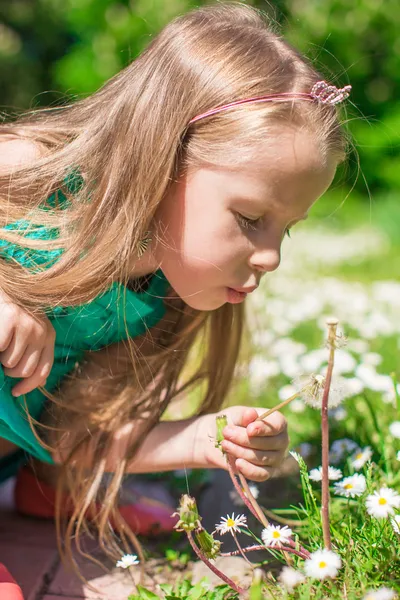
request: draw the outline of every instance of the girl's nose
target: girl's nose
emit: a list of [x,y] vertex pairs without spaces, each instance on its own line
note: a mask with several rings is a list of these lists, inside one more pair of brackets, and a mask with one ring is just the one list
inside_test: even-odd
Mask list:
[[281,259],[280,248],[271,248],[255,252],[251,258],[251,264],[252,268],[258,271],[263,272],[270,272],[274,271],[279,267]]

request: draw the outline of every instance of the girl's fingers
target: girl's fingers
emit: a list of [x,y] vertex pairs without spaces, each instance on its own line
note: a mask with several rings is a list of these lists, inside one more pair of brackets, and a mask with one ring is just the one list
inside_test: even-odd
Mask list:
[[30,376],[34,373],[39,361],[43,349],[37,349],[31,346],[28,346],[25,351],[23,355],[17,365],[12,368],[4,368],[5,375],[12,377],[22,377],[26,378]]
[[221,444],[223,450],[236,458],[240,458],[255,465],[262,466],[267,466],[278,467],[281,463],[284,457],[284,451],[263,451],[245,448],[235,444],[224,439]]
[[264,481],[270,478],[274,472],[274,468],[268,468],[257,466],[243,459],[238,459],[235,461],[235,465],[238,471],[243,474],[245,478],[253,481],[260,482]]
[[25,331],[17,328],[6,350],[0,354],[0,361],[2,365],[8,369],[11,369],[17,366],[24,354],[27,347],[27,335]]
[[51,371],[54,360],[53,345],[47,345],[41,353],[39,361],[33,374],[22,381],[17,383],[12,390],[13,395],[16,396],[30,392],[39,386],[43,386],[45,383],[47,378]]
[[274,436],[265,436],[259,435],[249,436],[247,428],[229,425],[223,429],[224,438],[240,446],[261,450],[281,450],[287,448],[289,441],[288,434],[286,429]]
[[2,331],[0,337],[0,362],[2,362],[1,358],[3,353],[6,351],[14,335],[14,328],[12,328],[8,331]]

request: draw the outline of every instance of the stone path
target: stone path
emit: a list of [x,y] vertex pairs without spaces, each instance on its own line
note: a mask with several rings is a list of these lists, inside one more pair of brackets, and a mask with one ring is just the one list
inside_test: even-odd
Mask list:
[[54,523],[20,516],[14,511],[12,496],[14,481],[10,480],[0,486],[0,562],[4,563],[21,587],[26,600],[73,600],[85,598],[92,600],[127,600],[128,596],[133,593],[133,583],[129,573],[114,569],[111,574],[106,574],[98,567],[89,561],[85,563],[80,561],[85,578],[98,590],[89,589],[73,572],[66,570],[61,563],[57,549]]

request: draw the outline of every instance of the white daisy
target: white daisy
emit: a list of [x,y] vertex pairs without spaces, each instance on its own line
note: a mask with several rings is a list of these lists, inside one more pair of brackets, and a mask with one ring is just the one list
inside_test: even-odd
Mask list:
[[340,556],[334,552],[326,549],[321,549],[311,554],[310,558],[305,561],[305,571],[307,576],[322,580],[328,577],[335,578],[342,565],[342,562]]
[[139,561],[136,555],[126,554],[122,556],[121,560],[117,561],[116,566],[117,567],[123,568],[125,569],[135,565],[139,564]]
[[373,454],[372,448],[369,445],[358,451],[352,455],[351,459],[351,463],[353,467],[357,470],[361,469],[371,458]]
[[400,535],[400,514],[397,514],[390,520],[393,530],[396,534]]
[[301,583],[305,581],[305,576],[301,572],[294,569],[292,567],[284,566],[281,571],[278,579],[281,584],[289,593],[293,593],[295,587]]
[[[312,469],[309,473],[309,478],[313,481],[317,482],[322,481],[322,466],[320,466],[320,467]],[[328,479],[331,480],[338,480],[342,478],[342,471],[339,469],[329,466],[328,469]]]
[[366,489],[366,480],[364,475],[356,473],[352,476],[344,478],[343,480],[338,482],[334,484],[334,493],[342,496],[354,498],[354,497],[362,495]]
[[289,540],[292,534],[292,530],[286,526],[282,527],[273,525],[270,525],[261,532],[261,537],[265,546],[269,547],[274,546],[278,543],[279,544],[283,544]]
[[395,421],[390,424],[389,429],[390,434],[395,438],[396,438],[400,439],[400,421]]
[[366,505],[368,514],[376,518],[385,518],[394,513],[394,508],[400,508],[400,496],[394,489],[383,487],[366,497]]
[[377,590],[373,591],[374,590],[367,591],[366,595],[364,596],[362,600],[394,600],[397,596],[395,591],[386,587],[382,587]]
[[216,530],[222,535],[228,532],[240,532],[240,527],[247,527],[247,519],[245,515],[238,515],[236,518],[233,512],[231,518],[228,513],[227,518],[223,517],[221,518],[221,522],[216,526]]

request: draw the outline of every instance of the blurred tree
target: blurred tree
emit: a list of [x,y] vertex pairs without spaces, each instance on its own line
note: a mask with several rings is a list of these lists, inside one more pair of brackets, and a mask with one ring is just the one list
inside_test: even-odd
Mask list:
[[[62,0],[15,0],[0,4],[0,76],[3,83],[2,106],[5,111],[61,103],[92,92],[135,57],[148,43],[151,37],[173,18],[204,2],[192,0]],[[325,77],[338,85],[352,84],[353,88],[348,115],[349,125],[357,146],[364,175],[372,192],[386,192],[400,185],[400,157],[399,148],[400,108],[396,101],[400,91],[400,13],[397,0],[361,0],[351,3],[346,0],[243,0],[248,4],[261,8],[282,24],[284,33],[291,42],[310,57]],[[362,176],[356,184],[360,194],[365,194],[366,188]],[[354,170],[354,156],[350,162]],[[349,184],[354,179],[350,173]]]

